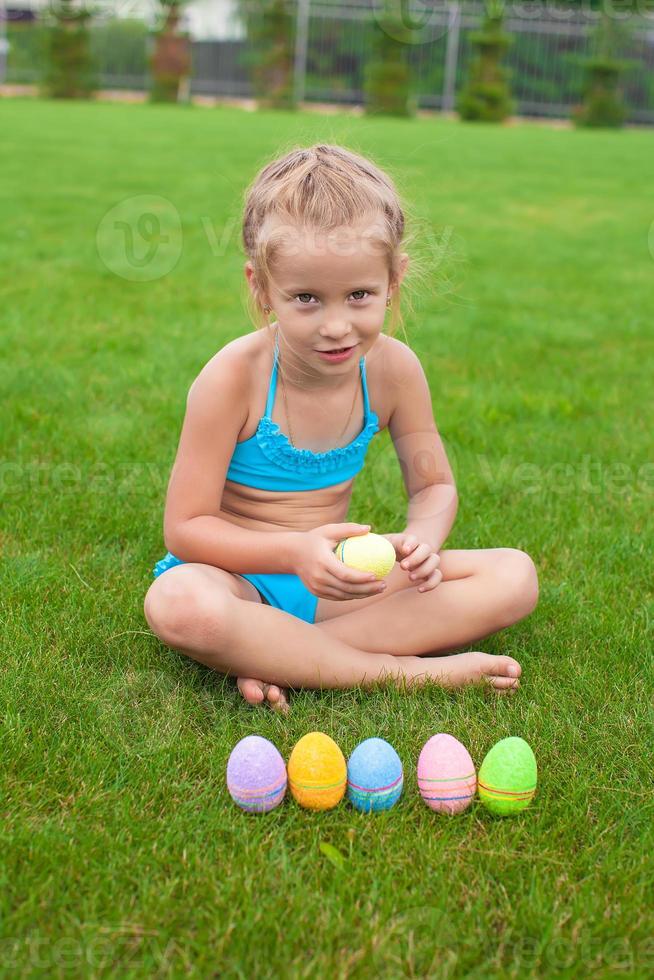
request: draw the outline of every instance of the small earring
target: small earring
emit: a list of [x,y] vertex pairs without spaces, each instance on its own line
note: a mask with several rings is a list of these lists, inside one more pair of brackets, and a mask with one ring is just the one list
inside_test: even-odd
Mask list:
[[265,314],[267,314],[271,312],[271,307],[267,305],[266,304],[263,308]]
[[386,306],[389,307],[391,306],[391,297],[389,296],[386,301]]

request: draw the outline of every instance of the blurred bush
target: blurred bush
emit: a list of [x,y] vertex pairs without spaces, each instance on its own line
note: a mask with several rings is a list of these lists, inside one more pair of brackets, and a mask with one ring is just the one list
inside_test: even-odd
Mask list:
[[[126,86],[136,79],[146,77],[148,73],[147,56],[149,29],[141,20],[125,18],[97,22],[89,26],[89,48],[94,69],[97,75],[110,77],[112,85],[120,85],[122,80]],[[9,22],[6,26],[9,45],[6,82],[10,84],[28,84],[44,82],[47,72],[49,26],[42,22]]]

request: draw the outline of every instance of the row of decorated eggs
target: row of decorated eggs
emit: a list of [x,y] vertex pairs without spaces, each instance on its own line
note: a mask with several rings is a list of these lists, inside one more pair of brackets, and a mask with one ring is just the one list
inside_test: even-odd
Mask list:
[[[302,737],[293,749],[286,768],[282,755],[271,741],[258,735],[245,736],[232,750],[227,765],[227,787],[236,805],[249,812],[268,812],[283,800],[288,786],[294,799],[303,807],[313,810],[330,810],[346,795],[356,809],[365,812],[390,809],[401,796],[404,780],[402,763],[395,749],[382,738],[368,738],[355,748],[347,763],[338,745],[324,732],[311,732]],[[417,765],[418,788],[423,801],[434,811],[452,815],[464,811],[472,802],[476,791],[486,807],[496,815],[509,815],[519,812],[529,805],[536,791],[537,767],[533,751],[525,740],[515,736],[500,740],[487,753],[477,774],[470,754],[462,743],[448,733],[438,733],[429,738],[421,750]]]

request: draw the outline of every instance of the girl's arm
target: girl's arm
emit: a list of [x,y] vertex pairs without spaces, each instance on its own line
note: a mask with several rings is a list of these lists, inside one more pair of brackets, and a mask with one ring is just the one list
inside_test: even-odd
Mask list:
[[454,524],[458,507],[458,497],[456,487],[452,484],[435,484],[417,492],[409,499],[408,505],[407,524],[403,532],[413,534],[421,541],[429,544],[434,552],[440,551]]
[[299,538],[303,532],[297,531],[262,532],[239,526],[215,516],[203,515],[187,520],[165,536],[165,546],[172,554],[186,562],[198,562],[212,565],[235,573],[294,573],[296,564],[295,555],[300,545]]
[[239,573],[256,572],[282,573],[291,571],[295,546],[301,531],[260,532],[235,525],[219,516],[226,475],[237,438],[247,419],[250,378],[248,365],[238,351],[227,345],[202,370],[192,385],[188,395],[186,411],[176,457],[168,486],[164,519],[164,542],[169,551],[185,562],[201,562]]
[[408,497],[406,533],[414,534],[419,541],[429,544],[436,553],[441,549],[455,521],[458,505],[458,496],[453,473],[434,419],[430,389],[419,358],[408,346],[394,339],[392,351],[391,376],[394,382],[395,402],[389,422],[389,430],[400,465]]

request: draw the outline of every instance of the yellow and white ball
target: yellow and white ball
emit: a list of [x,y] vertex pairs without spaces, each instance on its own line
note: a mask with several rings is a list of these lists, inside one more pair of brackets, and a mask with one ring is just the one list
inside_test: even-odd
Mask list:
[[372,573],[379,579],[385,578],[393,568],[396,560],[395,550],[389,539],[374,533],[370,533],[349,537],[339,542],[335,549],[336,557],[349,567]]

